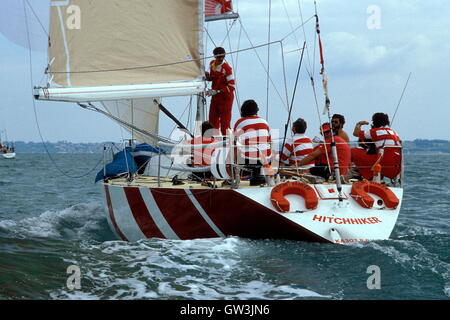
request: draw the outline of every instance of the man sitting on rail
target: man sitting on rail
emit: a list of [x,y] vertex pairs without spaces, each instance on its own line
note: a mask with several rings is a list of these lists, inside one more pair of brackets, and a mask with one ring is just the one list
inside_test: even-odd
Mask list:
[[270,164],[272,154],[270,129],[266,120],[258,116],[259,109],[257,103],[253,100],[246,100],[241,107],[241,117],[236,123],[234,127],[237,142],[241,145],[238,155],[238,162],[244,165],[252,171],[252,176],[250,180],[250,185],[259,185],[265,183],[266,179],[261,174],[261,168]]
[[[286,165],[295,166],[297,161],[300,161],[313,151],[313,145],[311,139],[305,135],[307,124],[305,120],[299,117],[293,124],[292,129],[294,135],[291,140],[286,142],[284,146],[280,157],[280,161]],[[314,161],[310,162],[298,168],[300,170],[308,170],[314,166]]]
[[368,130],[362,130],[360,126],[370,124],[366,121],[361,121],[357,123],[354,129],[353,135],[361,141],[371,140],[374,145],[375,145],[376,153],[368,153],[365,149],[357,148],[351,148],[352,160],[358,170],[365,179],[370,179],[374,176],[375,164],[381,164],[381,174],[392,179],[401,172],[401,142],[400,138],[395,131],[389,128],[390,123],[388,115],[384,113],[375,113],[372,117],[372,129]]
[[213,151],[214,153],[214,148],[210,147],[202,147],[204,148],[199,147],[195,148],[194,145],[201,146],[199,145],[211,144],[218,141],[213,138],[214,128],[209,121],[204,121],[201,125],[201,136],[195,138],[188,141],[193,147],[191,151],[191,165],[195,167],[202,166],[207,166],[211,165],[211,158]]

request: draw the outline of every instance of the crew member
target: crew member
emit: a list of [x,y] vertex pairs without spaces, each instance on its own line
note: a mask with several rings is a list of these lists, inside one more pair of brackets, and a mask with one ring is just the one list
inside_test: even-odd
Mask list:
[[370,124],[366,121],[361,121],[356,124],[354,130],[353,135],[359,138],[360,141],[366,141],[371,140],[375,147],[377,153],[368,153],[366,150],[358,148],[352,148],[352,160],[358,170],[364,178],[369,179],[373,178],[373,167],[376,163],[380,163],[382,166],[389,163],[389,167],[383,168],[382,174],[392,177],[399,173],[401,162],[401,152],[390,152],[389,154],[385,154],[385,147],[394,146],[401,147],[401,142],[400,138],[395,131],[389,128],[390,123],[388,115],[384,113],[375,113],[372,117],[372,129],[368,130],[362,130],[360,126]]
[[[294,134],[291,141],[288,141],[284,146],[280,157],[280,161],[285,164],[293,166],[296,165],[296,162],[301,160],[313,151],[313,147],[311,139],[305,135],[307,124],[305,120],[301,118],[299,118],[293,123],[292,130]],[[314,161],[312,161],[304,165],[297,169],[303,170],[307,170],[314,167]]]
[[[211,158],[214,148],[210,147],[206,147],[202,148],[198,147],[199,148],[192,148],[192,154],[191,152],[192,157],[191,166],[207,166],[211,165]],[[201,125],[201,133],[202,133],[201,137],[197,137],[189,141],[190,144],[194,146],[197,145],[202,145],[211,144],[218,141],[213,138],[214,129],[212,125],[211,125],[209,121],[204,121]]]
[[238,161],[246,165],[252,172],[252,176],[250,180],[250,185],[256,185],[265,183],[265,178],[261,174],[261,167],[264,166],[266,167],[270,164],[272,155],[270,128],[266,120],[258,116],[259,109],[257,103],[253,100],[247,100],[242,104],[240,112],[241,113],[241,117],[236,123],[234,127],[237,143],[241,146]]
[[342,115],[338,114],[334,114],[332,117],[331,121],[333,132],[333,133],[335,136],[339,136],[343,139],[348,143],[350,140],[347,134],[343,129],[345,122],[345,117]]
[[[297,165],[302,166],[307,164],[314,160],[316,165],[309,170],[311,174],[323,177],[327,180],[334,169],[334,162],[331,149],[332,135],[332,131],[329,123],[324,123],[321,127],[321,133],[324,137],[326,148],[322,142],[316,149],[301,160],[297,162]],[[346,175],[349,169],[351,156],[350,146],[339,136],[335,136],[334,139],[336,146],[339,167],[341,175]]]
[[232,70],[228,63],[224,61],[226,53],[223,47],[216,47],[213,52],[215,58],[216,59],[210,62],[210,72],[205,72],[206,80],[208,81],[212,81],[212,89],[207,92],[207,95],[212,95],[209,113],[209,121],[213,126],[214,128],[219,129],[222,135],[226,135],[231,123],[232,111],[232,106],[234,98],[235,82]]

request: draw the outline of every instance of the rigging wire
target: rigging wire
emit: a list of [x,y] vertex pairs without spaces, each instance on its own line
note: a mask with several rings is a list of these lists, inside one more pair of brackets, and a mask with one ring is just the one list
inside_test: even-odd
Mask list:
[[236,19],[234,19],[233,22],[232,22],[230,27],[228,28],[227,20],[224,20],[224,22],[226,26],[227,32],[224,38],[221,42],[220,46],[223,47],[226,40],[229,40],[229,34],[231,31],[234,25],[235,25]]
[[292,22],[290,18],[289,12],[288,12],[285,0],[282,0],[282,2],[287,19],[293,35],[295,40],[297,44],[297,47],[300,47],[300,43],[299,42],[296,34],[293,27]]
[[[311,79],[314,75],[315,67],[315,62],[314,60],[312,64],[311,61],[308,46],[306,48],[307,58],[309,66],[309,71],[307,67],[307,71]],[[302,28],[303,33],[305,41],[307,41],[306,30],[305,32],[303,17],[303,12],[301,6],[300,0],[298,0],[298,5],[300,17]],[[315,41],[316,37],[314,36],[314,47],[313,60],[315,57],[315,49],[316,43]],[[315,15],[310,18],[310,19],[315,18]]]
[[[236,60],[235,62],[234,55],[235,54],[231,54],[231,59],[232,65],[234,72],[234,76],[236,80],[237,78],[237,59],[238,53],[236,53]],[[239,83],[240,82],[236,81],[235,86],[236,93],[234,96],[236,100],[239,109],[240,104],[239,91]],[[231,38],[230,40],[228,26],[225,22],[225,24],[227,28],[228,42],[229,50],[232,51]]]
[[[239,90],[239,83],[240,82],[236,81],[236,89],[237,91],[236,98],[238,110],[240,109],[240,105],[241,105],[240,101]],[[239,59],[239,52],[236,53],[236,57],[235,68],[236,66],[235,72],[235,76],[237,79],[237,71]],[[240,48],[240,44],[242,33],[242,27],[240,27],[239,32],[237,48],[239,49]]]
[[[119,102],[117,99],[115,102],[116,106],[117,115],[118,119],[120,117],[119,108]],[[122,141],[124,140],[123,127],[119,125]]]
[[[191,99],[187,104],[181,115],[180,114],[179,119],[182,119],[187,110],[191,110]],[[180,127],[175,124],[169,136],[171,136],[177,128],[178,128]],[[191,98],[192,100],[192,95]],[[189,115],[189,112],[188,113]]]
[[[270,44],[267,48],[267,66],[268,70],[267,70],[266,91],[266,121],[269,121],[269,89],[270,65]],[[273,1],[269,0],[269,11],[268,32],[268,41],[266,42],[270,43],[271,37],[271,20],[272,6],[272,2]]]
[[[282,148],[282,152],[283,152],[287,134],[288,128],[290,122],[292,111],[296,93],[299,77],[303,60],[304,52],[304,50],[302,50],[302,54],[301,55],[297,72],[296,80],[295,82],[294,89],[291,101],[290,109],[289,110],[287,123],[285,125],[285,129],[283,141],[281,148]],[[303,45],[303,49],[304,49],[306,45],[306,40]]]
[[[262,60],[256,49],[256,48],[263,46],[258,46],[254,46],[245,28],[243,27],[241,19],[239,17],[239,21],[247,38],[247,39],[252,47],[249,49],[253,49],[260,63],[268,77],[269,78],[271,83],[279,97],[282,102],[282,103],[286,110],[288,110],[288,106],[281,96],[273,80],[268,73],[268,72],[262,61]],[[271,43],[282,43],[279,41],[274,41]],[[270,44],[265,44],[264,47],[265,46]]]
[[[25,1],[31,10],[34,16],[40,25],[45,34],[47,35],[48,39],[50,39],[50,37],[49,33],[45,28],[42,22],[32,6],[29,2],[30,1],[26,0]],[[25,18],[27,18],[26,16]]]
[[391,128],[398,110],[403,98],[405,92],[409,82],[412,72],[410,72],[408,76],[407,80],[404,87],[400,98],[397,105],[395,112],[393,116],[390,124]]
[[87,110],[94,111],[104,115],[109,118],[128,128],[130,131],[134,130],[138,132],[143,135],[147,136],[154,139],[166,142],[172,142],[171,140],[153,133],[147,131],[143,129],[137,127],[119,118],[108,112],[102,110],[96,107],[90,103],[87,104],[77,103],[79,106]]
[[313,15],[294,29],[283,37],[283,38],[280,39],[280,41],[284,41],[285,40],[290,36],[294,34],[295,34],[296,31],[301,28],[310,21],[314,19],[316,17]]
[[[45,142],[42,134],[37,114],[36,101],[31,93],[33,107],[34,111],[35,120],[40,138],[44,148],[49,158],[53,164],[56,169],[63,175],[70,178],[75,179],[83,178],[91,174],[99,166],[103,159],[103,155],[99,160],[92,169],[81,175],[77,176],[71,175],[61,169],[51,155]],[[29,46],[28,54],[29,63],[29,67],[30,87],[33,88],[33,73],[32,66],[33,62],[32,55],[30,34],[26,4],[27,0],[23,0],[23,6],[25,18],[25,22],[27,34],[27,39]]]

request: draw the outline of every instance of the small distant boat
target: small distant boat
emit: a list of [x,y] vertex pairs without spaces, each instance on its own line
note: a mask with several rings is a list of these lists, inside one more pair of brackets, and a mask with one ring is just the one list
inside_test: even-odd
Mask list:
[[[11,142],[7,143],[9,142],[2,143],[1,134],[0,137],[0,153],[4,159],[14,159],[16,156],[15,148],[13,143]],[[3,131],[5,133],[5,137],[7,137],[6,134],[6,130]],[[6,141],[7,139],[7,138],[4,140]]]
[[14,152],[6,152],[8,153],[4,153],[2,154],[3,158],[8,159],[14,159],[16,157],[16,153]]

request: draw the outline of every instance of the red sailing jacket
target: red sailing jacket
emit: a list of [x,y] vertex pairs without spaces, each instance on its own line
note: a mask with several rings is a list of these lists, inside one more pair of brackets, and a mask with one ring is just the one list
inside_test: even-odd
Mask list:
[[380,149],[386,146],[399,146],[400,139],[395,131],[386,126],[387,127],[373,128],[367,131],[360,131],[359,138],[363,141],[367,139],[371,139],[375,144],[377,151],[380,152]]
[[[340,172],[343,175],[347,174],[350,166],[351,158],[351,151],[349,146],[347,142],[339,136],[335,136],[334,139],[336,146],[338,161]],[[334,161],[332,156],[331,145],[331,138],[327,138],[329,139],[325,139],[326,145],[326,152],[323,144],[318,145],[316,148],[320,148],[322,150],[322,154],[316,160],[316,165],[327,165],[327,156],[328,154],[328,159],[332,170],[334,170]]]
[[[211,165],[211,158],[214,151],[214,147],[205,147],[203,148],[192,148],[192,165],[195,166],[206,166]],[[191,140],[190,141],[191,145],[201,145],[210,144],[218,141],[213,138],[208,138],[198,137]]]
[[235,89],[235,81],[232,70],[228,63],[224,62],[220,65],[216,66],[214,59],[210,64],[210,76],[212,80],[212,89],[221,91],[221,93],[225,93],[232,94]]

